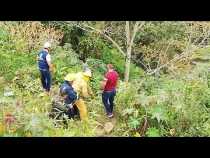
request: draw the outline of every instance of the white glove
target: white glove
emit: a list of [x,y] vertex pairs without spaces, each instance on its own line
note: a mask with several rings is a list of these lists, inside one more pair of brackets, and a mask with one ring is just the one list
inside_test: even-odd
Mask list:
[[69,104],[66,106],[72,109],[73,107],[73,105],[71,104]]
[[79,98],[79,94],[77,92],[77,96],[76,100],[80,99]]

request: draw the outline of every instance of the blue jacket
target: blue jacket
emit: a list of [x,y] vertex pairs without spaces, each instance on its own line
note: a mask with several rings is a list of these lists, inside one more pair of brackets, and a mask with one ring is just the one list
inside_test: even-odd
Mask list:
[[65,102],[66,104],[70,104],[77,99],[77,94],[72,87],[68,82],[69,81],[64,81],[64,82],[60,87],[60,93],[68,96],[65,98]]
[[46,57],[48,53],[49,52],[47,52],[43,50],[39,53],[38,57],[39,56],[38,62],[38,66],[40,70],[50,71],[49,70],[49,66],[47,62]]

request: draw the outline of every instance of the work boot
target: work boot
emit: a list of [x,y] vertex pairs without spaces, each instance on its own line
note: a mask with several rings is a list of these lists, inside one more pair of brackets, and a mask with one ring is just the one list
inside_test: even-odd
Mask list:
[[108,113],[108,118],[113,118],[114,117],[113,113],[109,114]]

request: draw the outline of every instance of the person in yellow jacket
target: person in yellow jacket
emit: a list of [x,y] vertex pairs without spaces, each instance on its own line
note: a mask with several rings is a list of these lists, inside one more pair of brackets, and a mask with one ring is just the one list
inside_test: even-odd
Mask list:
[[87,108],[86,106],[83,98],[87,98],[91,95],[93,95],[92,91],[88,83],[88,82],[92,76],[91,72],[88,68],[85,72],[81,72],[74,74],[71,73],[66,76],[70,76],[74,75],[74,80],[72,84],[72,86],[74,89],[78,94],[80,98],[75,102],[75,104],[79,110],[81,120],[88,120],[88,115]]

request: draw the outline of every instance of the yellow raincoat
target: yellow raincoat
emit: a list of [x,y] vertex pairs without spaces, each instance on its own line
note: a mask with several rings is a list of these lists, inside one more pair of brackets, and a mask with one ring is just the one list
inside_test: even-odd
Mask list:
[[86,79],[86,77],[82,74],[84,73],[80,72],[75,75],[75,79],[72,86],[73,86],[73,87],[78,94],[79,92],[79,95],[86,98],[89,97],[90,93],[91,95],[92,93],[91,89],[88,84],[88,79]]
[[[80,97],[84,97],[85,98],[89,97],[90,94],[92,94],[92,91],[88,84],[88,78],[85,77],[82,72],[78,72],[80,73],[75,74],[75,78],[73,83],[72,86],[77,93],[78,93]],[[87,108],[83,99],[81,98],[75,102],[75,104],[79,110],[80,114],[81,121],[82,120],[86,120],[88,119]]]

